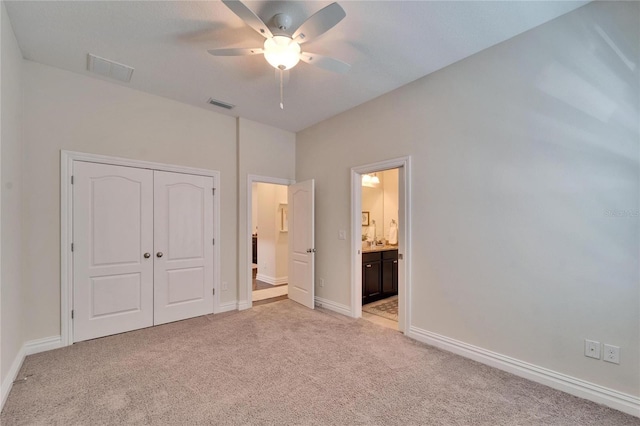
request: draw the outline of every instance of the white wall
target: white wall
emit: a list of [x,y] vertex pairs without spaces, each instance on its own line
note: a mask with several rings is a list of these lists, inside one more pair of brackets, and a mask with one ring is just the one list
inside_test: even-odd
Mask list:
[[137,91],[118,85],[31,62],[24,61],[24,104],[23,138],[24,145],[23,232],[24,280],[25,300],[23,318],[26,329],[26,341],[60,334],[60,224],[59,212],[60,196],[59,179],[60,149],[217,170],[221,172],[221,181],[217,193],[221,198],[221,235],[217,244],[221,245],[221,280],[228,283],[228,290],[221,291],[221,303],[236,301],[237,265],[237,164],[236,119]]
[[251,212],[247,212],[248,190],[248,175],[256,175],[289,180],[295,179],[296,137],[294,133],[282,130],[246,119],[238,118],[238,192],[239,218],[238,237],[239,254],[238,263],[239,290],[238,297],[241,308],[246,307],[248,298],[248,283],[251,277],[250,272],[251,265],[250,263],[251,237],[247,232],[247,224],[251,217]]
[[[21,160],[22,156],[21,125],[22,56],[18,47],[3,1],[1,7],[1,61],[1,105],[0,109],[1,147],[0,153],[1,163],[1,231],[0,320],[0,383],[13,380],[9,375],[10,369],[22,346],[24,336],[22,311],[21,264],[21,240],[22,218],[21,210],[22,176]],[[0,395],[0,399],[4,400],[5,395]]]
[[[638,51],[640,4],[629,2],[593,3],[297,134],[297,180],[316,178],[316,276],[325,278],[324,288],[316,288],[317,296],[350,306],[350,242],[337,240],[337,229],[350,229],[350,167],[408,155],[412,156],[412,279],[412,326],[639,397],[640,391],[639,192],[639,83],[640,55]],[[617,365],[584,357],[584,338],[621,346],[621,364]]]

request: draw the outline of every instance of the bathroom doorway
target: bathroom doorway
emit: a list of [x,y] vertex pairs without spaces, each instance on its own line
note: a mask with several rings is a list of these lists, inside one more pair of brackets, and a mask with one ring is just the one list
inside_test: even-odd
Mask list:
[[399,186],[398,182],[399,168],[395,168],[361,175],[362,241],[362,317],[367,320],[392,329],[398,330],[398,220]]
[[408,331],[409,283],[408,277],[409,243],[409,228],[410,224],[408,187],[409,157],[358,167],[352,169],[352,230],[353,234],[352,279],[352,312],[354,317],[359,317],[386,327],[404,332]]
[[251,299],[254,305],[287,298],[288,290],[288,226],[287,185],[259,182],[251,182],[251,249]]

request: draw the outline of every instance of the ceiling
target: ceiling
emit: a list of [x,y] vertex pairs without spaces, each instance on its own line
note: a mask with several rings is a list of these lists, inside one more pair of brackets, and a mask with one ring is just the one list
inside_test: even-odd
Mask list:
[[[242,57],[215,57],[208,54],[207,49],[230,47],[261,47],[264,39],[219,1],[50,1],[44,2],[6,1],[7,10],[24,58],[74,72],[103,78],[87,71],[87,54],[91,53],[135,68],[131,82],[118,84],[225,114],[242,117],[295,132],[349,109],[584,5],[587,1],[501,1],[495,2],[397,1],[340,1],[347,15],[343,21],[320,37],[304,45],[304,50],[337,58],[353,65],[347,75],[334,74],[301,62],[292,70],[284,90],[285,110],[279,109],[279,89],[274,70],[261,55]],[[276,13],[287,12],[293,17],[293,30],[312,14],[331,3],[326,1],[246,1],[246,5],[268,24]],[[236,105],[230,112],[207,104],[209,97]]]

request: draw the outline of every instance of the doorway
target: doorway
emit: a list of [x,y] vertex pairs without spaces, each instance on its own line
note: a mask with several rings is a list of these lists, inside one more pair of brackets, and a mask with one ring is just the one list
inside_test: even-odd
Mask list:
[[410,307],[410,288],[409,270],[410,258],[410,157],[397,159],[352,168],[352,316],[357,318],[361,317],[384,326],[407,333],[409,329]]
[[253,302],[282,300],[288,297],[288,204],[287,199],[288,189],[287,185],[262,182],[253,182],[251,186],[251,277],[252,281],[251,296]]
[[398,217],[399,187],[398,183],[399,169],[395,168],[362,174],[361,204],[362,214],[362,317],[367,320],[391,329],[398,330]]

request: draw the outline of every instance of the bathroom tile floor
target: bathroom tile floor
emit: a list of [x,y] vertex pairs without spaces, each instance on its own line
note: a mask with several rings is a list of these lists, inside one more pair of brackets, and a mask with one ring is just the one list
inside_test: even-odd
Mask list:
[[398,330],[398,324],[397,320],[398,316],[398,296],[392,296],[392,297],[384,299],[364,305],[362,308],[362,318],[369,321],[390,329]]

